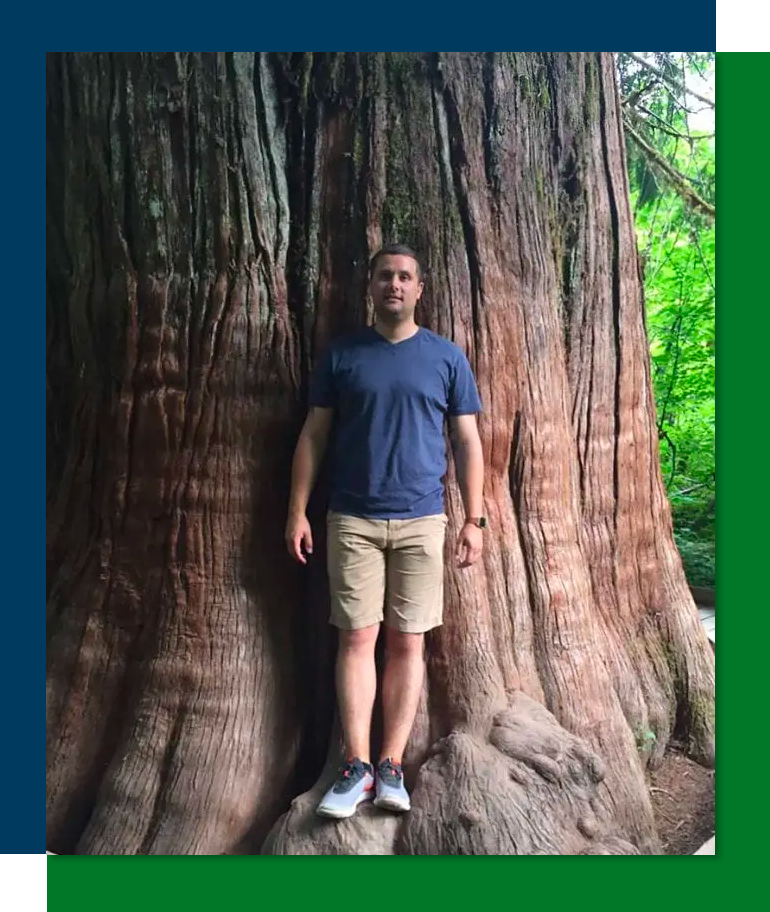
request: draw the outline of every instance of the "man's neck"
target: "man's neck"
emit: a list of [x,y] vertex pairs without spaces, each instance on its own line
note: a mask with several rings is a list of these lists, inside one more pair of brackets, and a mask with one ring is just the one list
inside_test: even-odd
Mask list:
[[375,321],[374,327],[377,332],[389,341],[394,342],[401,342],[415,335],[419,331],[419,326],[412,320],[392,324],[383,322],[378,317]]

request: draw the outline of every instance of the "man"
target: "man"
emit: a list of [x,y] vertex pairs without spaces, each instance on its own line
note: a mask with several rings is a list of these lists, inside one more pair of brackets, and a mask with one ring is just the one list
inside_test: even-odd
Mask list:
[[[331,622],[340,629],[335,681],[347,761],[316,811],[325,817],[349,818],[361,802],[370,799],[376,784],[376,806],[406,812],[411,802],[403,781],[402,758],[415,717],[422,686],[424,633],[442,623],[445,526],[443,479],[446,472],[445,422],[447,418],[466,517],[456,545],[458,566],[468,567],[480,558],[483,541],[483,458],[475,417],[482,407],[470,365],[458,346],[416,324],[413,314],[424,287],[416,254],[404,245],[390,245],[377,252],[371,261],[369,290],[376,314],[374,326],[336,341],[322,359],[311,382],[310,410],[295,451],[286,539],[290,554],[303,565],[314,546],[305,508],[334,423],[333,474],[328,519],[328,568],[331,592]],[[376,689],[375,646],[382,621],[385,625],[386,657],[383,681],[383,742],[376,773],[370,761],[370,728]]]

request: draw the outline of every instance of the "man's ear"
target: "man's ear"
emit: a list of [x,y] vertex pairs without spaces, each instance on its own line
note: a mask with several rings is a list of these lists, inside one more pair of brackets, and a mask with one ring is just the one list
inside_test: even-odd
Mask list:
[[416,296],[416,300],[418,300],[421,298],[424,287],[424,283],[420,282],[418,286],[417,294]]

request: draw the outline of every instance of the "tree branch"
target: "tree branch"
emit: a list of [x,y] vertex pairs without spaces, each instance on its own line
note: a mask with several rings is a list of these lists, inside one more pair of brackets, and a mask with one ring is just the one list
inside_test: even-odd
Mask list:
[[673,77],[667,75],[657,67],[636,54],[631,52],[623,52],[629,57],[655,75],[671,89],[673,89],[682,94],[692,96],[705,104],[713,110],[715,106],[714,101],[700,94],[689,88],[683,83]]
[[653,79],[639,89],[633,91],[625,98],[621,100],[622,107],[634,107],[641,97],[648,91],[656,85],[657,80]]
[[715,207],[702,198],[688,183],[688,178],[675,168],[634,129],[628,118],[624,117],[624,125],[628,133],[634,141],[647,156],[651,163],[657,166],[674,187],[686,200],[691,206],[715,220]]
[[[675,138],[679,138],[691,143],[695,141],[713,138],[715,137],[715,133],[693,135],[693,134],[685,134],[675,130],[673,127],[657,114],[642,105],[632,107],[633,112],[641,111],[658,121],[658,125],[652,125],[652,129],[658,129]],[[644,122],[648,122],[647,118],[638,118]]]
[[682,496],[692,492],[693,491],[708,486],[708,483],[699,483],[679,491],[673,492],[670,497]]

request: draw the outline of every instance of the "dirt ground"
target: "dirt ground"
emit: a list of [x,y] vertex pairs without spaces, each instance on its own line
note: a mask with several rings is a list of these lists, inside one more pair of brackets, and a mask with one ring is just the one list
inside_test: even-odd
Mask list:
[[675,855],[694,854],[715,832],[715,773],[691,761],[676,750],[667,754],[660,768],[650,775],[651,798],[659,834],[666,854]]

